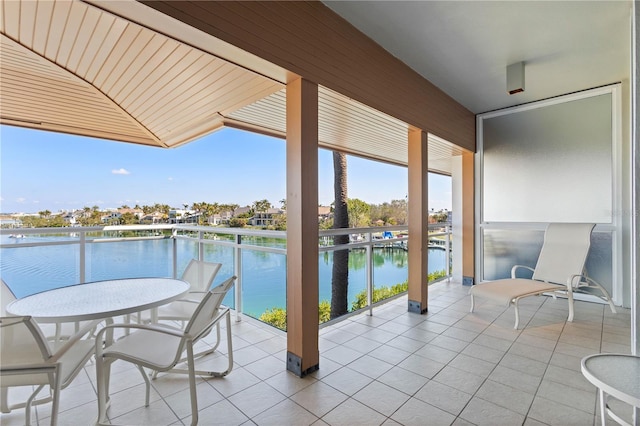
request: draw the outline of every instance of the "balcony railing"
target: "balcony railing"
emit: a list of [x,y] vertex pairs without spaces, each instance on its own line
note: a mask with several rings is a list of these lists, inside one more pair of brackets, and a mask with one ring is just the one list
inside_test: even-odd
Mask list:
[[[244,253],[267,253],[283,256],[286,265],[286,231],[275,231],[173,224],[169,225],[139,225],[51,228],[17,228],[0,230],[0,235],[4,236],[0,249],[20,249],[32,247],[71,246],[77,251],[77,270],[59,286],[96,280],[95,273],[88,273],[91,248],[98,245],[149,240],[171,240],[167,255],[169,270],[154,270],[151,274],[180,276],[181,257],[194,257],[206,261],[212,247],[231,251],[233,255],[227,256],[226,273],[238,276],[235,288],[233,305],[239,321],[243,313],[243,281],[245,277],[243,265]],[[318,239],[320,253],[328,253],[338,250],[364,251],[365,286],[367,298],[366,308],[371,314],[377,303],[373,303],[375,262],[373,248],[386,247],[408,250],[409,238],[406,225],[386,227],[358,228],[320,231]],[[451,228],[447,223],[429,226],[430,246],[437,246],[444,249],[446,258],[445,278],[450,278],[450,252]],[[341,245],[333,245],[333,236],[350,234],[350,243]],[[24,236],[7,243],[9,235]],[[121,278],[117,276],[100,276],[98,279]],[[46,280],[52,277],[42,276],[37,279]],[[286,286],[286,271],[282,279]],[[186,253],[185,246],[193,253]]]

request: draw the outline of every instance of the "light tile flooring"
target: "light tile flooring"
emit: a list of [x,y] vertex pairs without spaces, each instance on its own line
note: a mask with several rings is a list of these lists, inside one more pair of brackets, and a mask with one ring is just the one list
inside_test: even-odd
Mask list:
[[[430,287],[429,313],[425,315],[408,314],[406,296],[375,308],[373,316],[361,314],[320,330],[320,371],[301,379],[285,371],[286,334],[248,318],[232,323],[235,368],[226,378],[198,380],[199,425],[528,425],[594,425],[600,422],[595,388],[580,374],[580,359],[587,355],[600,352],[630,353],[630,311],[622,309],[614,316],[605,305],[577,301],[574,323],[566,323],[567,300],[532,296],[521,304],[521,330],[513,330],[514,310],[481,302],[474,313],[469,313],[468,288],[456,283],[441,282]],[[150,407],[144,408],[144,384],[138,372],[125,363],[117,361],[112,372],[110,422],[122,425],[170,425],[191,424],[187,376],[162,374],[154,381]],[[59,425],[90,425],[97,415],[94,364],[89,364],[77,379],[62,392]],[[3,426],[24,425],[24,414],[21,410],[0,417]],[[49,424],[50,403],[33,409],[34,423]],[[200,361],[212,367],[225,365],[227,350],[224,346],[219,352]],[[630,410],[622,405],[626,416],[630,416]],[[10,397],[20,397],[19,389]]]

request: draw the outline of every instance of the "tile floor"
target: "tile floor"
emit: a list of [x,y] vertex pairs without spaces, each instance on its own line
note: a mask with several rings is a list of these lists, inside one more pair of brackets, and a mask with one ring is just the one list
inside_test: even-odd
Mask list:
[[[285,371],[286,334],[248,318],[233,323],[235,368],[226,378],[198,380],[199,425],[528,425],[594,425],[600,422],[595,388],[580,374],[580,361],[583,356],[599,352],[630,353],[630,311],[622,309],[614,316],[605,305],[576,301],[576,317],[573,323],[566,323],[566,300],[547,297],[530,297],[521,304],[521,330],[513,330],[514,310],[481,302],[474,313],[469,313],[468,289],[457,283],[441,282],[430,287],[429,313],[425,315],[407,314],[405,296],[374,309],[374,316],[361,314],[320,330],[320,371],[301,379]],[[144,408],[144,385],[139,373],[126,363],[117,362],[112,369],[110,422],[121,425],[172,425],[191,424],[187,376],[163,374],[154,380],[150,407]],[[59,425],[89,425],[97,416],[94,364],[88,364],[84,371],[61,395]],[[33,423],[49,425],[50,403],[33,409]],[[24,412],[20,410],[0,417],[3,426],[24,425]],[[219,353],[203,359],[201,363],[214,367],[226,363],[226,346]],[[10,393],[10,397],[21,397],[19,389]],[[623,406],[625,415],[630,416],[630,410]]]

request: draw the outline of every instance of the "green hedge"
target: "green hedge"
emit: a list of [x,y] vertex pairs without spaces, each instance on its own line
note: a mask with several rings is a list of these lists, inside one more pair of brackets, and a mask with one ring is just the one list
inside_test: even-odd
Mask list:
[[[286,331],[286,308],[274,307],[264,312],[259,318],[262,321],[280,329]],[[384,286],[374,288],[373,295],[373,303],[386,299],[408,290],[408,280],[402,283],[396,284],[390,287]],[[320,302],[319,307],[319,323],[323,323],[329,321],[330,317],[330,302],[325,300]],[[367,295],[365,289],[356,295],[356,299],[352,304],[351,312],[367,307]],[[432,282],[438,279],[446,276],[445,270],[441,270],[428,274],[428,281]]]

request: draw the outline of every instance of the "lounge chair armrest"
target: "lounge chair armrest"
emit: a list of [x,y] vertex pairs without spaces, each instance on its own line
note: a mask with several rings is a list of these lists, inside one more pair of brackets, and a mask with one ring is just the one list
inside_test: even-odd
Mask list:
[[602,285],[595,280],[586,275],[573,275],[571,278],[571,282],[574,288],[585,286],[585,285],[589,287],[595,286],[599,286],[602,287]]
[[530,267],[523,265],[514,265],[511,270],[511,278],[517,278],[516,273],[517,270],[521,268],[524,269],[526,269],[532,272],[534,272],[534,269]]

